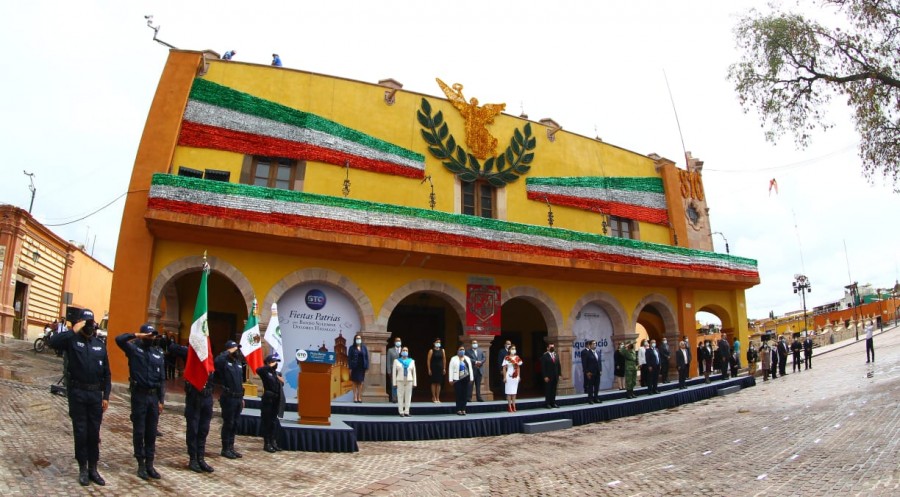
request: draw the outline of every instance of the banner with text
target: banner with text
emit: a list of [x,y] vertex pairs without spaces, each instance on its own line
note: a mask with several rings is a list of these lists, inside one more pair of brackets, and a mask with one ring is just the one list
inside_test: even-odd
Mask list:
[[347,368],[347,342],[351,341],[360,328],[360,317],[353,302],[333,286],[316,283],[310,283],[296,286],[286,292],[278,301],[278,314],[282,335],[285,362],[283,373],[285,380],[285,399],[290,402],[295,401],[297,397],[297,387],[299,366],[296,357],[297,351],[314,350],[334,353],[335,367]]
[[584,348],[588,340],[597,340],[597,351],[600,355],[602,373],[601,371],[600,390],[612,389],[614,374],[614,349],[612,341],[612,323],[606,311],[597,304],[591,303],[584,306],[576,317],[573,329],[576,338],[573,345],[572,376],[574,386],[577,393],[584,393],[583,374],[581,363],[581,352]]

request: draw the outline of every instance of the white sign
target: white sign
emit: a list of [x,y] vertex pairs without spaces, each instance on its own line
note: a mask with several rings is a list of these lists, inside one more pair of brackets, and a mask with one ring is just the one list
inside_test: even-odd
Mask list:
[[[288,358],[283,368],[285,383],[284,393],[286,401],[295,401],[297,396],[297,376],[299,369],[300,352],[324,349],[335,353],[339,362],[346,354],[346,345],[352,343],[355,334],[360,330],[360,317],[353,302],[337,289],[329,285],[316,283],[297,285],[286,292],[278,301],[278,318],[281,330],[284,356]],[[344,348],[336,351],[336,346]]]
[[588,340],[597,340],[597,351],[600,356],[602,371],[601,375],[600,390],[612,389],[614,373],[614,348],[612,340],[612,323],[606,311],[596,304],[591,303],[584,306],[577,316],[573,327],[573,331],[576,338],[573,345],[572,376],[574,387],[578,393],[584,393],[583,376],[580,355]]

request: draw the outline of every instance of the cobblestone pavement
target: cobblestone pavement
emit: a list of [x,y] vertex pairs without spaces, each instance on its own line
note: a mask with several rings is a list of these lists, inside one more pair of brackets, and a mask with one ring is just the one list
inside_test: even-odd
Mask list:
[[78,487],[65,399],[48,393],[48,385],[57,381],[61,362],[51,354],[35,355],[24,341],[4,340],[0,350],[0,496],[105,495],[387,495],[410,496],[477,495],[896,495],[900,494],[900,331],[875,334],[877,363],[866,364],[863,340],[815,356],[813,369],[766,382],[742,392],[660,412],[544,434],[420,442],[363,442],[357,454],[264,453],[259,439],[239,436],[236,445],[245,457],[237,462],[218,457],[220,419],[213,420],[207,459],[217,470],[211,475],[193,473],[186,469],[183,416],[167,411],[161,418],[157,466],[164,479],[148,483],[135,477],[127,403],[115,395],[103,421],[100,471],[107,479],[107,487]]

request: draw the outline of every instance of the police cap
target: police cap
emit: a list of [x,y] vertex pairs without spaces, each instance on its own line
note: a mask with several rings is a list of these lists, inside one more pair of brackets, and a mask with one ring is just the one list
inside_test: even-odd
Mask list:
[[140,333],[145,334],[154,335],[158,335],[158,332],[155,327],[149,324],[150,323],[146,323],[140,327]]

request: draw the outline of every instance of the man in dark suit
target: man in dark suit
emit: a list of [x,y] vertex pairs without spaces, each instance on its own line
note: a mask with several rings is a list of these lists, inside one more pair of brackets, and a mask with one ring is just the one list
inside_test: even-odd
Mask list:
[[650,347],[646,352],[645,357],[648,375],[647,384],[648,394],[659,394],[658,388],[659,372],[661,357],[657,348],[656,340],[651,340]]
[[545,393],[545,407],[550,408],[558,408],[556,401],[557,386],[561,375],[560,357],[555,353],[555,346],[553,342],[548,342],[546,351],[541,357],[540,361]]
[[[691,362],[692,358],[692,352],[690,346],[689,339],[685,336],[684,335],[682,341],[683,341],[685,345],[685,349],[687,353],[687,358],[688,366]],[[689,376],[689,367],[688,369],[688,378]]]
[[730,366],[731,352],[730,346],[727,340],[727,336],[723,333],[717,344],[717,348],[716,352],[718,364],[722,375],[721,379],[724,380],[728,379]]
[[474,390],[476,402],[483,402],[481,391],[481,386],[484,370],[485,355],[484,351],[480,349],[477,340],[473,339],[471,343],[471,347],[467,349],[465,355],[469,357],[472,364],[473,372],[472,380],[469,384],[469,391],[467,395],[467,399],[471,399]]
[[778,377],[778,372],[780,361],[779,355],[778,348],[777,344],[769,347],[770,359],[770,369],[771,377],[774,379]]
[[662,384],[668,383],[668,374],[670,355],[670,350],[667,343],[667,339],[663,336],[660,346],[658,350],[660,358],[660,376]]
[[779,358],[779,373],[782,377],[786,375],[786,367],[788,355],[788,347],[784,337],[782,336],[779,342],[777,347]]
[[497,382],[502,394],[504,380],[503,375],[503,362],[506,357],[509,353],[509,350],[511,346],[511,341],[508,339],[506,339],[503,347],[499,350],[496,364],[497,364],[496,370],[499,373],[494,377],[499,381]]
[[697,351],[699,363],[698,361],[698,373],[700,376],[704,376],[706,372],[705,369],[704,350],[705,348],[703,340],[698,339]]
[[580,355],[582,368],[584,379],[584,390],[588,398],[588,404],[601,403],[597,396],[600,382],[601,370],[600,352],[596,350],[596,340],[589,340]]
[[690,352],[685,341],[679,343],[679,349],[676,353],[676,366],[678,374],[678,382],[680,390],[686,389],[686,379],[687,379],[690,362]]
[[811,369],[812,367],[811,363],[813,351],[813,342],[811,337],[807,336],[803,343],[804,359],[805,365],[805,369]]

